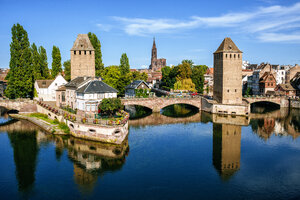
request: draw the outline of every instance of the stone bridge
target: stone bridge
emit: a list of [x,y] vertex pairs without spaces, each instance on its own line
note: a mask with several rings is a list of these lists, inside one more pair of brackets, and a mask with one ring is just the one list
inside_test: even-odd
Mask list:
[[26,99],[17,99],[15,100],[0,100],[0,107],[4,107],[5,108],[9,111],[17,111],[21,113],[26,113],[35,112],[37,111],[36,102],[32,101],[34,100]]
[[194,106],[201,110],[201,97],[192,97],[194,98],[189,97],[175,98],[171,98],[163,97],[159,98],[155,97],[157,98],[126,98],[122,99],[122,103],[125,105],[137,105],[146,107],[151,109],[153,113],[154,112],[160,112],[161,109],[167,106],[177,104],[186,104]]
[[250,104],[260,102],[272,102],[272,103],[280,105],[280,107],[289,107],[289,100],[285,97],[267,97],[264,96],[260,97],[251,97],[243,98],[243,100]]

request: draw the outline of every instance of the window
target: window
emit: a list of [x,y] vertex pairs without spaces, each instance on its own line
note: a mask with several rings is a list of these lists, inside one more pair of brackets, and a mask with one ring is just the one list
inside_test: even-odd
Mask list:
[[74,55],[76,55],[76,51],[74,51]]
[[234,58],[236,58],[236,54],[234,54]]
[[93,51],[89,51],[90,56],[91,54],[91,52]]
[[86,55],[86,51],[84,51],[84,55]]
[[237,89],[235,89],[235,92],[237,92]]
[[240,58],[240,55],[238,53],[238,58]]
[[81,55],[81,51],[79,51],[79,55]]
[[230,58],[232,58],[232,55],[230,53]]
[[229,90],[226,91],[229,93]]
[[226,53],[226,57],[227,59],[227,55]]

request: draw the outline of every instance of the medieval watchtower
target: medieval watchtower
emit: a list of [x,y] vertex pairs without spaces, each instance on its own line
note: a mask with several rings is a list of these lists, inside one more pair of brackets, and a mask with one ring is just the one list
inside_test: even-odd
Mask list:
[[78,34],[77,38],[71,50],[71,79],[81,76],[95,77],[95,52],[87,34]]
[[214,79],[213,96],[217,103],[226,104],[242,104],[242,53],[230,38],[226,37],[223,41],[219,47],[214,53]]

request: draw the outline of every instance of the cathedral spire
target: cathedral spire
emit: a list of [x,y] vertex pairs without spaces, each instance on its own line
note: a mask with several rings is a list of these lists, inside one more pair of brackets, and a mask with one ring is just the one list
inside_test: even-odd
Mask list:
[[155,37],[153,37],[153,48],[156,48]]

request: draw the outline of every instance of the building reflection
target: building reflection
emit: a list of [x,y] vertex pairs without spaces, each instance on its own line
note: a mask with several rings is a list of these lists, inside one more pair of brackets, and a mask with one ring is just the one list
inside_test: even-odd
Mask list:
[[236,171],[240,170],[241,145],[241,126],[229,124],[222,124],[214,123],[213,126],[213,164],[222,179],[223,180],[227,180],[234,175]]
[[96,184],[99,176],[101,177],[105,175],[107,172],[111,172],[120,170],[124,164],[127,156],[129,152],[128,139],[121,145],[114,145],[91,141],[74,138],[73,137],[67,138],[56,136],[55,139],[57,149],[55,153],[61,155],[62,147],[67,148],[69,159],[73,162],[74,170],[74,181],[78,186],[80,190],[84,193],[89,193],[93,191]]
[[300,136],[300,126],[299,122],[300,118],[300,110],[298,109],[291,109],[293,110],[285,109],[282,109],[266,114],[257,115],[259,114],[253,114],[250,124],[254,133],[255,133],[261,138],[266,141],[273,135],[278,136],[290,136],[294,139],[295,139]]

